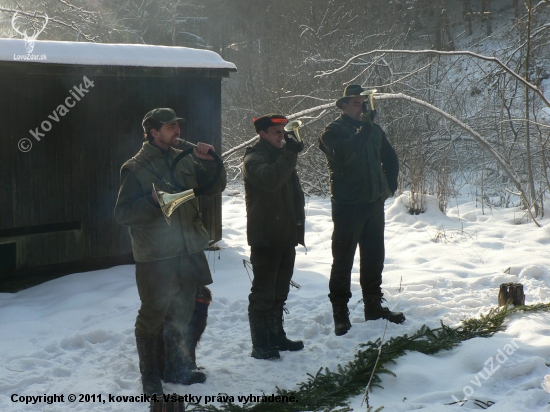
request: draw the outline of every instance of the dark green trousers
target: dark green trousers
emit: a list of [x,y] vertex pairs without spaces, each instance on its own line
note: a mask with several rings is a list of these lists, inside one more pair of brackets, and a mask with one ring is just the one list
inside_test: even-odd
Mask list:
[[136,281],[141,304],[135,324],[135,337],[140,338],[150,338],[158,335],[164,323],[171,325],[178,329],[185,330],[192,316],[195,305],[195,293],[197,286],[201,286],[197,280],[201,278],[200,273],[205,270],[209,272],[208,263],[203,251],[191,255],[185,254],[172,258],[148,262],[136,262]]
[[352,296],[350,289],[351,275],[355,254],[358,244],[360,249],[360,283],[364,297],[375,299],[382,297],[381,286],[385,255],[384,242],[384,231],[385,225],[384,202],[381,198],[372,203],[352,204],[332,204],[332,219],[334,223],[334,229],[332,237],[332,247],[333,261],[329,284],[329,296],[331,303],[346,304]]
[[283,308],[289,293],[290,281],[292,277],[296,253],[294,246],[286,248],[251,247],[251,253],[250,257],[252,265],[254,277],[250,294],[248,312],[265,312],[275,308]]

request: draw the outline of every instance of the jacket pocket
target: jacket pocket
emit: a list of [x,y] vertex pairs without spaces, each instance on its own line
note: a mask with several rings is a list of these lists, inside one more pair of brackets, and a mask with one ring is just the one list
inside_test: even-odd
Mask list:
[[196,188],[198,185],[195,174],[194,170],[190,170],[186,168],[181,167],[176,169],[176,178],[179,184],[183,186],[186,189]]

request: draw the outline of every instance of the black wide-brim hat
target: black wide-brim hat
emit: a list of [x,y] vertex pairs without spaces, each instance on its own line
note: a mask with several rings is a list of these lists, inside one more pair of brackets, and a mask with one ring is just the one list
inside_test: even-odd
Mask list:
[[343,97],[339,98],[336,102],[336,106],[340,109],[342,109],[342,103],[346,102],[349,98],[356,97],[363,97],[367,100],[367,96],[363,95],[360,94],[368,89],[363,88],[359,85],[348,85],[344,90],[344,92]]

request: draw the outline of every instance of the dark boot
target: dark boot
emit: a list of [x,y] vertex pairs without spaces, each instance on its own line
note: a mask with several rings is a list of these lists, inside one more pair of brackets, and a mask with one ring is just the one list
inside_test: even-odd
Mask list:
[[284,311],[288,311],[283,306],[269,311],[268,315],[269,329],[272,334],[271,338],[271,342],[274,346],[273,347],[280,351],[296,351],[301,350],[305,347],[301,340],[293,341],[287,338],[283,327],[284,321]]
[[157,394],[162,394],[163,390],[157,366],[157,338],[156,336],[152,338],[136,338],[136,345],[139,358],[139,365],[144,393],[148,395]]
[[351,323],[349,319],[349,311],[346,303],[332,303],[333,309],[333,314],[335,329],[335,335],[340,336],[346,334],[351,327]]
[[391,312],[387,307],[382,307],[381,303],[386,300],[383,297],[375,298],[364,297],[364,312],[366,321],[371,320],[376,320],[381,318],[386,319],[393,323],[399,324],[404,322],[406,318],[402,312]]
[[257,359],[275,359],[280,358],[279,350],[275,348],[271,344],[271,338],[269,329],[268,318],[265,313],[249,312],[249,320],[252,342],[253,346],[251,356]]
[[183,341],[182,333],[177,330],[173,325],[164,324],[164,331],[165,359],[164,378],[164,382],[185,385],[191,385],[197,383],[201,383],[206,380],[206,376],[203,372],[192,371],[189,367],[184,354]]
[[210,289],[203,287],[197,287],[195,306],[194,312],[185,333],[184,334],[185,356],[188,368],[192,370],[198,369],[196,363],[196,347],[207,325],[208,307],[212,300],[212,295]]

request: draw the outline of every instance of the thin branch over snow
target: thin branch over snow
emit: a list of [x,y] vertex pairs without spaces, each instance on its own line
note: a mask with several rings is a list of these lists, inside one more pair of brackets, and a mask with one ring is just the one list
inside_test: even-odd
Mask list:
[[314,77],[324,77],[341,71],[351,64],[355,60],[361,57],[376,53],[395,54],[411,54],[444,55],[454,55],[459,56],[461,55],[496,63],[498,65],[504,70],[537,94],[545,103],[550,108],[550,102],[538,87],[528,81],[509,67],[496,57],[488,56],[483,55],[469,51],[451,51],[429,50],[394,50],[378,49],[367,52],[358,54],[352,57],[340,67],[329,71],[324,71]]
[[[301,111],[287,116],[289,120],[297,118],[304,115],[318,111],[324,109],[335,107],[334,100],[332,102]],[[256,136],[232,148],[225,152],[221,156],[222,158],[226,157],[238,150],[247,146],[255,141],[258,137],[258,134]]]
[[[451,121],[466,131],[486,150],[490,153],[510,179],[514,185],[520,192],[524,192],[520,178],[507,163],[503,157],[497,152],[485,138],[471,127],[457,118],[446,112],[427,102],[402,93],[396,93],[392,94],[386,93],[375,94],[375,100],[384,100],[397,99],[406,100],[429,109],[437,113],[443,117]],[[333,102],[318,106],[289,115],[287,119],[292,119],[327,108],[334,107],[334,103]],[[258,138],[258,134],[255,137],[223,153],[221,157],[225,157],[246,146],[254,142]]]
[[511,180],[518,190],[523,191],[520,178],[516,174],[509,166],[502,156],[496,151],[486,139],[468,125],[450,114],[434,106],[427,102],[402,93],[388,94],[385,93],[375,94],[375,98],[380,100],[397,99],[406,100],[419,105],[426,107],[459,126],[471,134],[476,141],[492,155],[503,170]]

